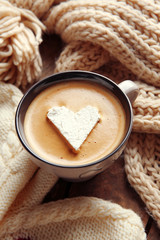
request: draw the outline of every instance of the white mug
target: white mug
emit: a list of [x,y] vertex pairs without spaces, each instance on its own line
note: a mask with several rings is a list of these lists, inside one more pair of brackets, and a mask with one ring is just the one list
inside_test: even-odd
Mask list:
[[[48,171],[54,173],[58,176],[69,181],[83,181],[89,179],[108,168],[119,157],[123,151],[126,145],[128,139],[132,130],[133,118],[132,105],[138,94],[138,88],[136,84],[130,80],[126,80],[119,84],[118,85],[114,82],[106,77],[96,73],[85,71],[68,71],[55,74],[40,81],[35,84],[25,93],[20,102],[17,108],[15,120],[17,134],[25,150],[29,153],[32,160],[39,166],[46,169]],[[104,157],[96,160],[92,162],[79,165],[70,166],[59,164],[55,164],[48,161],[35,153],[32,148],[27,141],[24,130],[24,122],[25,114],[30,104],[35,97],[41,92],[45,89],[55,84],[60,82],[73,81],[77,81],[82,80],[97,83],[101,85],[114,94],[119,99],[123,106],[126,114],[126,130],[125,135],[123,139],[119,145],[114,150]]]

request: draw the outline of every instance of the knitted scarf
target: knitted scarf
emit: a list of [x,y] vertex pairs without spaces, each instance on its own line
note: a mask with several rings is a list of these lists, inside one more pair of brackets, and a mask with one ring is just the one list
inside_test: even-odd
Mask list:
[[[145,239],[142,224],[137,215],[112,203],[93,198],[80,198],[67,200],[41,205],[40,203],[45,195],[57,179],[54,175],[46,175],[43,170],[38,169],[28,158],[16,139],[13,121],[16,106],[21,97],[21,93],[13,84],[25,90],[28,83],[32,84],[35,80],[39,79],[41,72],[41,57],[37,48],[42,40],[41,34],[43,30],[49,34],[54,33],[59,34],[65,45],[56,63],[55,72],[76,69],[103,72],[109,77],[118,83],[125,79],[131,79],[139,85],[140,93],[133,106],[134,117],[133,130],[124,154],[126,174],[130,183],[135,189],[146,205],[149,212],[160,227],[160,190],[159,186],[160,178],[159,157],[160,107],[160,69],[160,51],[159,41],[160,33],[159,16],[160,8],[158,0],[103,0],[39,1],[26,1],[16,0],[4,1],[0,0],[0,9],[3,13],[0,18],[0,80],[6,83],[1,83],[0,106],[2,115],[0,127],[1,134],[0,139],[1,144],[0,151],[1,173],[0,190],[0,217],[1,221],[0,232],[2,239],[15,239],[19,237],[30,237],[34,239],[53,239],[53,233],[55,239],[77,239],[101,239],[105,238],[110,239],[139,239]],[[26,41],[25,49],[23,42]]]

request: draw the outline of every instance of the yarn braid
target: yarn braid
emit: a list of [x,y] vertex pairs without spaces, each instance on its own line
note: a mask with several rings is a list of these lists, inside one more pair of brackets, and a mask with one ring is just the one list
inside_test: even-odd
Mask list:
[[[84,70],[91,71],[97,69],[102,66],[107,62],[108,62],[110,58],[108,53],[104,52],[102,47],[93,44],[89,42],[77,41],[76,41],[66,46],[60,55],[59,59],[56,63],[56,66],[54,72],[60,72],[63,68],[63,71],[70,70]],[[92,49],[92,51],[89,50]],[[78,66],[77,64],[78,61]]]
[[145,203],[148,209],[151,216],[156,220],[159,227],[160,227],[160,165],[159,167],[160,157],[159,153],[160,151],[160,139],[159,135],[149,134],[146,135],[141,133],[133,133],[130,138],[127,146],[125,150],[125,168],[129,182],[133,186],[140,196]]

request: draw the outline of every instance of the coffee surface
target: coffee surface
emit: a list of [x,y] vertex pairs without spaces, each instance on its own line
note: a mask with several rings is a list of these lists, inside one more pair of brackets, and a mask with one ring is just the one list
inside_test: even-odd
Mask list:
[[[79,165],[92,162],[104,157],[116,148],[122,140],[125,134],[125,124],[126,118],[124,110],[119,100],[107,89],[95,83],[80,81],[70,81],[68,82],[58,83],[48,88],[39,94],[31,103],[25,115],[24,126],[25,135],[28,142],[34,152],[44,159],[52,163],[63,165]],[[84,142],[80,148],[79,153],[74,153],[69,147],[47,118],[47,111],[54,106],[64,106],[73,111],[76,112],[89,105],[95,107],[98,109],[100,116],[100,120]]]

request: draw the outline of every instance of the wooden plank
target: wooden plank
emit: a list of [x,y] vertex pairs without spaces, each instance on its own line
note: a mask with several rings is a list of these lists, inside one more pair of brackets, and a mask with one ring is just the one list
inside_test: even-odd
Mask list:
[[151,220],[151,225],[149,229],[148,228],[149,233],[148,231],[148,235],[147,239],[150,240],[160,240],[160,229],[158,227],[156,222],[151,218],[150,222]]
[[62,179],[59,179],[57,183],[55,185],[45,197],[43,201],[44,202],[54,201],[66,198],[67,196],[68,198],[68,194],[71,184],[72,183],[67,182]]
[[56,60],[58,57],[62,49],[64,44],[62,42],[60,38],[56,35],[44,35],[43,37],[43,41],[41,45],[40,46],[40,53],[42,57],[43,68],[42,70],[41,79],[42,79],[53,74],[54,72],[55,64]]

